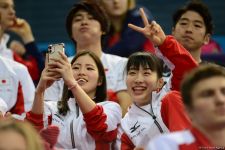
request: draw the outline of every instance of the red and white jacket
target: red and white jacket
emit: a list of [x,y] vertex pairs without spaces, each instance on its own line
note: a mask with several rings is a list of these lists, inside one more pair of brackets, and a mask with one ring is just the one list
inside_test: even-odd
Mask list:
[[[134,103],[130,108],[125,116],[121,122],[121,127],[119,131],[118,138],[116,145],[117,149],[127,150],[132,149],[137,146],[144,147],[147,145],[148,141],[157,135],[162,134],[154,121],[153,116],[153,111],[159,125],[163,131],[163,133],[184,129],[190,126],[189,120],[184,111],[182,101],[175,99],[170,101],[173,97],[179,96],[179,93],[173,92],[172,91],[171,96],[163,98],[171,89],[179,91],[180,83],[185,73],[198,66],[196,61],[192,57],[188,51],[184,48],[171,36],[167,36],[167,37],[163,44],[159,48],[161,53],[160,57],[164,59],[167,64],[169,61],[169,66],[173,66],[171,79],[164,86],[159,93],[152,92],[152,108],[150,104],[141,107],[137,107]],[[174,128],[170,124],[172,119],[176,120],[178,117],[181,122]],[[173,116],[172,115],[169,111],[174,111]],[[184,115],[177,115],[178,112]],[[181,117],[186,116],[183,118]]]
[[224,147],[222,147],[214,146],[206,137],[206,136],[197,129],[196,128],[192,128],[189,130],[187,130],[175,132],[168,134],[162,135],[154,139],[148,144],[147,149],[148,150],[193,150],[208,149],[213,150],[220,149],[224,149]]
[[56,147],[65,149],[92,150],[110,150],[112,142],[116,140],[118,126],[122,117],[122,114],[120,106],[117,103],[108,101],[98,103],[96,107],[92,111],[87,113],[83,115],[79,109],[74,99],[70,98],[68,102],[68,107],[69,105],[70,111],[64,116],[59,114],[57,107],[57,102],[53,101],[45,102],[45,115],[38,115],[28,112],[26,118],[31,122],[38,128],[40,129],[50,124],[58,126],[60,130],[58,141]]
[[24,113],[25,112],[30,111],[31,107],[33,103],[34,97],[35,88],[32,80],[26,67],[23,65],[12,60],[0,56],[0,97],[7,105],[7,111],[10,111],[11,113],[20,115]]

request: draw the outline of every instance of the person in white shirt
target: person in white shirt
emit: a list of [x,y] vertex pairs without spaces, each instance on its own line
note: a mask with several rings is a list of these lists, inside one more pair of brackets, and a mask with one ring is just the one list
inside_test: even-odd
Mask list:
[[[41,53],[39,52],[37,47],[35,43],[35,39],[33,35],[31,27],[27,21],[25,19],[19,18],[16,15],[14,0],[1,0],[0,3],[1,24],[0,41],[0,55],[4,57],[15,61],[25,65],[27,67],[30,74],[35,84],[36,83],[37,83],[39,79],[41,72],[41,71],[44,67],[44,59]],[[23,55],[23,58],[14,51],[8,48],[7,44],[9,44],[10,34],[6,33],[6,31],[9,31],[18,35],[22,42],[25,47],[26,51]]]
[[[30,111],[33,102],[35,89],[33,82],[29,73],[27,67],[22,64],[16,62],[7,57],[3,54],[3,56],[1,52],[7,52],[8,50],[2,42],[2,41],[1,37],[0,48],[0,106],[1,110],[0,110],[3,115],[7,112],[9,112],[13,114],[21,115],[25,112]],[[0,34],[3,34],[3,26],[1,20],[0,29]],[[0,21],[1,19],[1,10],[0,12]]]
[[[123,75],[124,68],[128,59],[114,55],[103,53],[102,50],[101,40],[103,35],[107,34],[109,25],[107,18],[104,12],[96,3],[84,2],[86,1],[75,4],[69,12],[66,21],[66,25],[67,33],[74,43],[76,48],[76,53],[84,50],[88,50],[94,52],[101,60],[105,69],[107,85],[107,91],[109,100],[118,102],[122,108],[124,115],[127,110],[128,106],[131,104],[130,97],[127,92],[127,88],[125,83],[125,79]],[[45,92],[45,100],[53,100],[57,101],[61,98],[62,88],[62,81],[57,82]]]
[[35,88],[33,82],[29,73],[26,67],[23,65],[12,60],[0,56],[0,97],[7,105],[7,111],[11,112],[12,114],[16,114],[21,115],[25,112],[27,112],[31,110],[32,105],[34,97]]
[[[31,112],[27,113],[26,118],[31,122],[39,129],[41,129],[49,125],[55,125],[59,127],[60,132],[56,147],[61,148],[68,149],[91,150],[110,150],[112,142],[116,139],[118,126],[122,117],[122,113],[119,104],[111,101],[106,101],[106,81],[105,72],[102,63],[96,55],[90,51],[81,51],[83,52],[78,52],[70,64],[65,55],[66,54],[60,53],[62,58],[54,59],[54,62],[47,64],[43,72],[39,83],[37,87],[33,106]],[[64,86],[62,101],[52,101],[44,102],[44,91],[55,81],[60,77],[62,77],[64,81]]]

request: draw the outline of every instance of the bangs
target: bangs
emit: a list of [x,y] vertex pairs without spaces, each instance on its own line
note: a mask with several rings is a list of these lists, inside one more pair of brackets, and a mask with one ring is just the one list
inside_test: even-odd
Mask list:
[[67,32],[70,38],[72,34],[72,22],[75,15],[79,10],[83,10],[87,12],[96,20],[101,24],[101,28],[103,32],[108,33],[110,25],[109,22],[108,18],[103,9],[98,5],[97,4],[90,1],[82,1],[82,2],[75,4],[74,4],[72,8],[69,12],[66,19],[66,26]]
[[142,52],[138,52],[133,54],[129,57],[127,64],[126,71],[127,72],[132,69],[138,70],[141,68],[139,67],[146,68],[147,68],[155,72],[157,72],[158,76],[161,77],[162,75],[163,65],[161,60],[154,55],[150,53]]
[[98,21],[101,25],[102,31],[106,32],[107,33],[109,29],[109,23],[107,15],[105,14],[103,8],[102,10],[101,6],[95,3],[91,2],[86,2],[84,1],[83,3],[79,3],[74,5],[73,10],[73,18],[75,14],[75,13],[80,10],[84,10],[84,11],[88,12],[89,15],[93,16],[94,19]]

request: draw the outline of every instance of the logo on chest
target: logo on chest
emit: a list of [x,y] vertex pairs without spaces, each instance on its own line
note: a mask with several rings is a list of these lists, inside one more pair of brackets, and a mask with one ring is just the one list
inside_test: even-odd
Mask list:
[[0,78],[0,86],[7,86],[11,84],[11,78],[9,77],[3,77],[5,78],[1,77]]
[[12,80],[10,77],[0,77],[0,93],[2,96],[6,96],[7,94],[4,92],[13,92],[14,88],[15,88],[17,87],[13,87]]
[[140,135],[146,128],[141,126],[139,122],[137,121],[130,129],[131,139],[132,139]]
[[132,133],[137,130],[140,126],[138,123],[138,120],[134,125],[134,126],[130,128],[130,132]]
[[52,118],[52,123],[59,126],[64,127],[65,126],[64,119],[63,117],[58,114],[54,114]]

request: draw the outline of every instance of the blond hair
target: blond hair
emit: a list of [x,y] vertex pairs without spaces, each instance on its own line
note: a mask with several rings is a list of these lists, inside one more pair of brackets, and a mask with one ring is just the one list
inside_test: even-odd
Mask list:
[[16,131],[14,132],[18,133],[23,136],[25,140],[27,145],[26,145],[28,150],[44,150],[43,142],[38,132],[34,129],[32,125],[27,122],[18,121],[9,119],[5,120],[1,120],[0,123],[0,134],[1,132],[12,131]]

